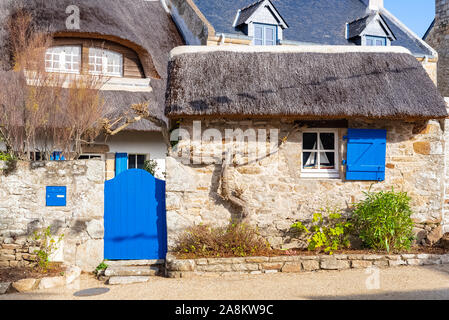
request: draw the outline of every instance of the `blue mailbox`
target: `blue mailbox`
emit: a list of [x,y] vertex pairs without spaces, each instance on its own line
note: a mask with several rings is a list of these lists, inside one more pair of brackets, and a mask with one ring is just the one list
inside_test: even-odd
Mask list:
[[67,187],[65,186],[47,186],[46,189],[46,206],[66,206]]

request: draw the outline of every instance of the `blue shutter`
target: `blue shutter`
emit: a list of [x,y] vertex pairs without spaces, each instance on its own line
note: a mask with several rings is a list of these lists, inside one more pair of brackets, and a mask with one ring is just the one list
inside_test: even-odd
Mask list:
[[115,169],[116,167],[115,174],[117,176],[128,169],[128,154],[126,153],[116,153],[115,164]]
[[348,129],[347,142],[346,180],[380,181],[385,181],[386,140],[386,130],[360,129]]

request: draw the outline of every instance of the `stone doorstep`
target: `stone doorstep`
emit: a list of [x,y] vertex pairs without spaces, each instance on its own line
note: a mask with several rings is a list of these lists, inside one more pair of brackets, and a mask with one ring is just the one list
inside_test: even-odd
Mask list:
[[165,264],[165,260],[163,259],[156,259],[152,260],[108,260],[103,262],[109,266],[146,266],[157,265],[161,265]]
[[152,278],[149,276],[114,276],[109,278],[108,283],[110,285],[114,285],[127,284],[138,283],[147,282]]
[[159,267],[155,266],[111,266],[113,267],[108,267],[105,271],[104,275],[107,277],[120,276],[154,276],[159,275],[161,271]]

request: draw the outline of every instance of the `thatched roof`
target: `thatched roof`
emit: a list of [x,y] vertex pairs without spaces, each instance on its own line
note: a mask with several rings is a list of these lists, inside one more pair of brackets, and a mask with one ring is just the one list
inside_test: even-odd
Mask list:
[[[33,16],[34,23],[38,29],[56,35],[73,36],[105,39],[118,42],[136,51],[142,63],[146,77],[152,78],[151,83],[154,92],[150,94],[129,94],[123,91],[112,91],[104,95],[115,98],[109,100],[119,109],[128,109],[130,104],[143,101],[136,101],[137,97],[146,97],[151,105],[157,109],[159,114],[163,115],[165,89],[167,74],[167,63],[170,50],[177,46],[182,45],[183,41],[176,28],[171,18],[165,11],[159,1],[131,0],[0,0],[0,69],[7,69],[11,67],[11,62],[6,50],[8,39],[4,24],[12,14],[16,12],[18,8],[23,8]],[[72,4],[80,8],[80,30],[67,30],[66,25],[67,14],[65,9]],[[129,127],[134,130],[153,131],[157,129],[147,121]]]
[[369,47],[329,46],[297,47],[238,47],[213,48],[181,47],[173,50],[169,64],[169,75],[166,105],[166,115],[170,118],[191,116],[256,117],[287,117],[320,119],[344,117],[387,118],[442,118],[447,116],[446,104],[420,63],[406,49],[398,47]]

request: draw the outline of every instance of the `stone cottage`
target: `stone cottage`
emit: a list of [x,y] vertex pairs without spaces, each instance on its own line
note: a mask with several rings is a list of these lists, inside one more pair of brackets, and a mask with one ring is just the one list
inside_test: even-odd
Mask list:
[[173,247],[177,237],[186,227],[196,224],[226,225],[232,218],[244,216],[265,235],[273,246],[286,248],[298,245],[287,235],[291,224],[299,220],[308,220],[321,207],[334,206],[346,210],[356,201],[363,199],[365,191],[394,190],[407,191],[411,198],[415,221],[418,227],[428,224],[449,226],[449,218],[443,215],[443,205],[445,161],[444,120],[447,115],[445,102],[422,66],[408,49],[397,47],[317,46],[277,47],[224,46],[220,47],[182,47],[174,49],[170,55],[166,115],[178,129],[172,133],[172,140],[179,141],[167,161],[167,223],[169,247]]

